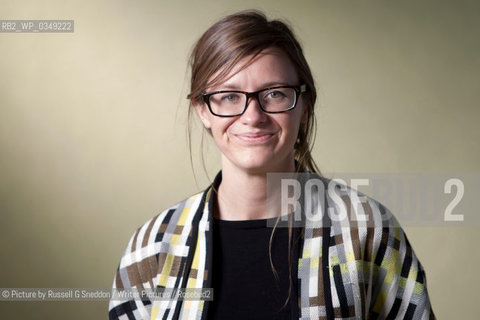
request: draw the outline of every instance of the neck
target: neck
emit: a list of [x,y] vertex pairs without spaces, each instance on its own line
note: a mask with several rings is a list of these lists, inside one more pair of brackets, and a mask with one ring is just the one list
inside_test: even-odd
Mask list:
[[[222,162],[222,180],[218,191],[216,209],[213,216],[222,220],[248,220],[272,218],[280,215],[280,192],[279,188],[273,189],[269,186],[270,190],[267,193],[267,172],[263,171],[247,171],[237,167],[229,163]],[[293,158],[291,165],[287,168],[278,168],[280,169],[272,172],[293,172],[295,168]]]

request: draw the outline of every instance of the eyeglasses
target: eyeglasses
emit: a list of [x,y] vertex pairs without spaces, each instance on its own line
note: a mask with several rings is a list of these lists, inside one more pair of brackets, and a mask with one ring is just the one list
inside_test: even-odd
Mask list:
[[206,103],[211,113],[216,116],[223,117],[232,117],[242,115],[246,110],[248,103],[250,97],[254,97],[258,102],[263,112],[270,113],[280,113],[295,109],[299,95],[307,91],[307,85],[303,84],[299,86],[279,86],[266,88],[255,92],[237,91],[218,91],[202,94],[203,101]]

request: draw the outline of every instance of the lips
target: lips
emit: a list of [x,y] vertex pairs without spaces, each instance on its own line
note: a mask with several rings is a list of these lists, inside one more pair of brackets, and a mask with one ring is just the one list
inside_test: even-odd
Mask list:
[[273,137],[273,133],[265,132],[247,132],[249,133],[234,134],[235,137],[244,142],[252,144],[256,144],[266,142],[272,138]]

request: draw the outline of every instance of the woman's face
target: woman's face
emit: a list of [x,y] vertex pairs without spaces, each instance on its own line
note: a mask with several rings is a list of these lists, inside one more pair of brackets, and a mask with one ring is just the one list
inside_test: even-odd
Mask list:
[[[205,127],[211,130],[212,135],[221,153],[223,170],[234,167],[252,173],[291,171],[294,169],[294,146],[301,122],[307,122],[307,112],[300,94],[296,107],[292,110],[281,113],[272,114],[263,112],[255,98],[250,98],[246,110],[242,115],[228,118],[213,116],[204,103],[194,105]],[[295,69],[287,56],[280,49],[270,48],[263,51],[244,69],[238,72],[239,68],[249,61],[251,57],[247,57],[239,63],[225,79],[229,79],[217,86],[208,88],[207,93],[222,90],[238,90],[251,92],[274,86],[289,85],[300,85]]]

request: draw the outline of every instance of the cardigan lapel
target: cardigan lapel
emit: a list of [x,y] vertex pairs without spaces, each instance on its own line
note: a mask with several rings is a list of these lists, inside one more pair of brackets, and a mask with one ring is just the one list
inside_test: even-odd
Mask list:
[[[298,294],[299,300],[300,319],[333,319],[333,313],[329,268],[329,244],[331,233],[331,222],[328,216],[326,208],[328,204],[326,192],[322,192],[323,194],[313,194],[312,197],[306,199],[301,192],[300,203],[306,208],[308,207],[312,209],[309,213],[309,218],[306,218],[304,209],[301,216],[304,228],[301,241],[303,244],[298,261]],[[300,176],[301,187],[303,191],[305,182],[312,178],[322,180],[323,184],[325,181],[316,174],[309,174],[307,178]],[[319,203],[311,200],[313,199],[324,199]]]
[[[191,260],[187,265],[191,268],[187,271],[188,277],[185,287],[199,289],[212,288],[213,242],[213,238],[212,234],[213,226],[213,205],[215,193],[221,181],[222,176],[220,171],[217,175],[212,184],[203,194],[202,201],[198,207],[195,215],[194,224],[196,232],[194,237],[196,240]],[[175,317],[174,319],[186,318],[191,319],[207,319],[210,302],[206,300],[184,300],[179,313],[180,317]]]
[[[193,257],[190,264],[190,269],[188,273],[188,277],[185,288],[189,289],[199,289],[211,288],[212,280],[211,268],[212,264],[212,229],[213,225],[211,212],[209,208],[211,204],[211,196],[213,192],[210,187],[205,193],[205,197],[207,201],[203,206],[199,208],[197,215],[199,218],[198,222],[197,239],[194,249]],[[209,303],[205,300],[183,300],[182,307],[179,319],[206,319]]]
[[[186,200],[175,212],[165,228],[172,231],[164,234],[174,234],[166,238],[162,239],[162,244],[168,247],[168,253],[158,261],[159,269],[159,273],[157,283],[157,288],[162,289],[184,289],[189,286],[194,288],[198,287],[197,282],[203,275],[199,274],[198,270],[205,270],[202,258],[202,248],[205,248],[205,241],[203,236],[207,230],[205,230],[204,206],[207,191],[193,196]],[[196,308],[200,308],[203,306],[198,304],[192,305],[194,301],[169,299],[171,300],[156,299],[153,303],[151,315],[151,319],[180,319],[179,315],[195,312]],[[196,268],[191,265],[194,261]]]

